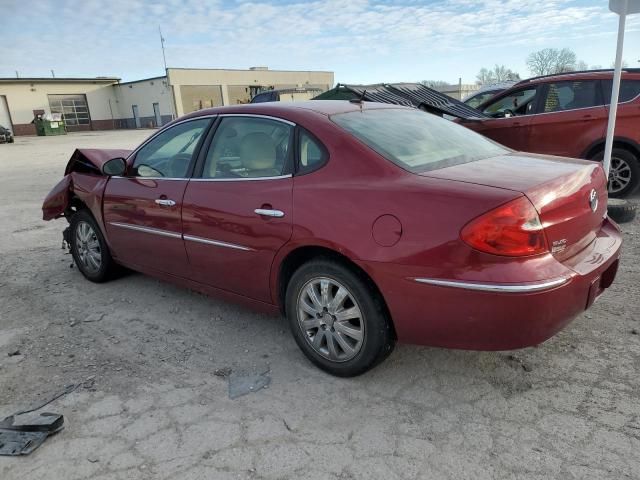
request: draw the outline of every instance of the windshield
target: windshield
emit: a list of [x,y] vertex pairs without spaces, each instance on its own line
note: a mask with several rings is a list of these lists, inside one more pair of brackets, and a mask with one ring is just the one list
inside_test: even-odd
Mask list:
[[416,109],[373,109],[369,110],[365,108],[360,111],[332,115],[331,119],[338,125],[359,139],[380,154],[401,167],[412,172],[422,172],[474,161],[507,153],[509,150],[462,126]]

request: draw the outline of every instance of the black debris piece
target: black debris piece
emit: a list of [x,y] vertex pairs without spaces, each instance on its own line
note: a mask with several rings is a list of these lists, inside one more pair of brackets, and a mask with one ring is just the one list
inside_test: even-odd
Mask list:
[[448,115],[467,120],[482,120],[490,118],[479,111],[447,95],[418,83],[401,83],[389,84],[384,83],[371,85],[351,85],[339,84],[334,88],[317,96],[312,100],[334,100],[367,101],[415,107],[428,112],[440,115]]

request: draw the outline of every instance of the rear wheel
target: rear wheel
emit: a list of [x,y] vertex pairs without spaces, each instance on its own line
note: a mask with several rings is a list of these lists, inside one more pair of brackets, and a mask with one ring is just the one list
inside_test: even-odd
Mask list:
[[387,313],[378,295],[362,278],[340,263],[330,259],[317,259],[304,264],[293,275],[286,291],[286,312],[292,333],[299,347],[315,365],[333,375],[347,377],[359,375],[372,368],[389,355],[395,345]]
[[91,214],[86,210],[80,210],[72,216],[70,223],[70,233],[71,253],[78,268],[83,275],[90,281],[99,283],[108,280],[116,270],[116,265],[110,254],[108,247],[100,229]]
[[[613,148],[608,183],[608,190],[609,196],[614,198],[625,197],[629,195],[635,191],[640,183],[640,165],[639,160],[634,154],[627,150],[622,148]],[[602,161],[604,156],[604,151],[600,151],[592,158],[593,160]]]

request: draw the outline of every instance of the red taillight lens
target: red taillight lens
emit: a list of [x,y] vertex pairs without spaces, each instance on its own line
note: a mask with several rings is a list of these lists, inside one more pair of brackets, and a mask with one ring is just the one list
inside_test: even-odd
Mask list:
[[549,252],[547,240],[536,209],[526,197],[521,197],[488,212],[470,222],[461,230],[461,238],[473,248],[491,254],[507,256],[527,256]]

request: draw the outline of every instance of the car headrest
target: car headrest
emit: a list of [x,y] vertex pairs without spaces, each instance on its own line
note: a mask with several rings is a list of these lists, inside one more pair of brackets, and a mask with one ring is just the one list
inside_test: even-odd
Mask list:
[[240,143],[240,156],[243,166],[250,170],[261,170],[274,168],[277,160],[276,145],[269,135],[261,132],[255,132],[245,135]]

